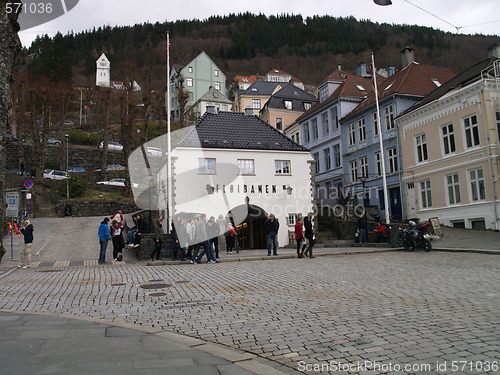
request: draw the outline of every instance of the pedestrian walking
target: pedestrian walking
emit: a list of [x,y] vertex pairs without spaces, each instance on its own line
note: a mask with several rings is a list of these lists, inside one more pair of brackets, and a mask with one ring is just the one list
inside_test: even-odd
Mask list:
[[307,245],[307,250],[301,252],[305,258],[309,255],[309,258],[314,258],[313,253],[314,242],[313,219],[313,214],[311,211],[304,219],[305,239],[307,240],[307,244],[305,244],[303,250]]
[[113,259],[114,261],[121,260],[122,258],[122,254],[124,246],[125,246],[122,232],[123,230],[121,226],[120,228],[120,223],[116,221],[112,221],[111,233],[111,237],[113,245]]
[[226,243],[227,254],[232,254],[232,252],[235,247],[235,243],[237,239],[237,233],[234,227],[230,221],[227,225],[227,229],[225,233],[225,237]]
[[99,257],[98,264],[106,264],[105,257],[108,244],[108,242],[111,238],[110,233],[110,229],[108,224],[110,220],[107,216],[101,223],[98,229],[98,233],[100,245],[100,253]]
[[197,219],[193,217],[191,217],[186,224],[186,230],[188,237],[188,250],[187,248],[186,256],[188,259],[192,259],[192,257],[194,250],[195,246],[196,228]]
[[[156,256],[156,260],[161,260],[161,254],[163,234],[162,225],[159,219],[157,219],[153,224],[154,241],[155,247],[153,251],[150,255],[150,258],[154,261]],[[172,224],[172,228],[174,228],[173,223]]]
[[216,222],[215,217],[212,216],[207,223],[207,234],[209,238],[209,243],[211,250],[212,260],[216,261],[216,263],[219,256],[219,237],[220,233],[219,224]]
[[[196,244],[193,256],[191,263],[195,264],[200,263],[203,256],[206,255],[208,263],[215,263],[215,259],[212,259],[211,254],[210,245],[208,240],[206,216],[205,214],[202,214],[197,223],[196,228]],[[199,250],[203,245],[203,250],[199,255]]]
[[173,245],[173,260],[177,260],[177,256],[179,255],[181,261],[185,261],[185,252],[187,248],[188,242],[187,243],[188,236],[185,224],[184,226],[184,221],[181,216],[177,217],[175,225],[172,222],[172,234],[174,242]]
[[28,219],[23,222],[23,226],[20,230],[24,237],[24,245],[21,259],[21,263],[18,267],[26,269],[30,267],[31,253],[31,249],[34,238],[34,228]]
[[366,224],[365,217],[363,214],[357,219],[358,235],[358,242],[361,243],[366,243],[367,241]]
[[278,241],[277,237],[279,229],[279,223],[274,214],[271,213],[265,223],[264,228],[266,233],[268,249],[268,256],[272,255],[271,254],[271,250],[273,251],[273,255],[278,255],[277,251]]
[[296,223],[294,227],[296,243],[297,245],[297,254],[298,258],[304,258],[304,256],[302,252],[301,251],[301,246],[304,239],[303,227],[302,218],[303,217],[299,216]]

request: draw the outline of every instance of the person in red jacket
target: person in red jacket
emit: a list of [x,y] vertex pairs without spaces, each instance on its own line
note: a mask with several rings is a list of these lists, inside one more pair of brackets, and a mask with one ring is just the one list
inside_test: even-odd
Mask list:
[[304,240],[303,226],[302,221],[302,217],[299,216],[295,225],[295,237],[297,245],[297,252],[298,258],[304,258],[304,256],[301,252],[301,245]]

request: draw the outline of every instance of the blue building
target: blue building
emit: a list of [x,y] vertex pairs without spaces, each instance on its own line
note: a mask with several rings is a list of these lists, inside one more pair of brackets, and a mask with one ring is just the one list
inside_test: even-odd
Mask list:
[[[366,204],[375,218],[379,217],[382,222],[386,218],[382,172],[382,159],[380,137],[382,137],[382,148],[384,153],[387,187],[389,198],[389,218],[394,221],[406,219],[404,197],[401,186],[401,175],[402,171],[401,154],[395,120],[396,117],[442,84],[455,76],[455,72],[450,69],[421,64],[411,61],[404,68],[377,85],[379,98],[381,135],[377,123],[377,113],[375,96],[374,91],[359,105],[351,112],[340,120],[341,138],[343,157],[344,191],[351,192],[356,204]],[[362,201],[364,193],[367,201]]]

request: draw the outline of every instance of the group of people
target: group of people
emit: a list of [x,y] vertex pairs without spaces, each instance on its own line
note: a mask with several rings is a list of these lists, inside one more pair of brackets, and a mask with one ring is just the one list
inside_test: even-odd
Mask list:
[[298,258],[306,258],[304,257],[314,258],[313,253],[314,244],[315,238],[314,239],[313,220],[313,213],[309,213],[303,220],[302,217],[298,217],[295,226],[295,237],[297,245],[297,254]]
[[113,261],[121,261],[123,256],[123,250],[126,245],[131,246],[139,246],[141,233],[148,233],[147,223],[143,215],[137,214],[133,215],[134,226],[129,230],[125,242],[124,231],[124,227],[125,221],[121,209],[115,214],[104,218],[98,229],[98,234],[100,245],[100,250],[98,264],[106,264],[106,255],[108,243],[111,239],[113,246]]
[[227,225],[221,214],[217,220],[213,216],[208,219],[204,213],[197,217],[192,217],[186,220],[179,215],[172,224],[173,248],[173,260],[190,260],[191,264],[201,263],[204,256],[207,258],[207,263],[218,263],[220,258],[219,249],[219,236],[224,233],[226,241],[226,249],[228,254],[232,254],[233,249],[235,248],[236,232],[230,221]]

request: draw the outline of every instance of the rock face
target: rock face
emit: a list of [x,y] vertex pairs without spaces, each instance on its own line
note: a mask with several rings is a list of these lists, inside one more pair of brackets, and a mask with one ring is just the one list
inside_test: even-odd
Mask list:
[[[0,217],[3,223],[5,215],[4,189],[5,173],[5,156],[6,158],[5,139],[6,129],[8,121],[8,113],[11,101],[11,86],[10,88],[14,60],[21,46],[21,44],[17,34],[19,30],[19,26],[17,22],[18,14],[8,14],[5,5],[5,1],[0,1],[0,70]],[[0,247],[0,254],[2,254],[2,250]]]

